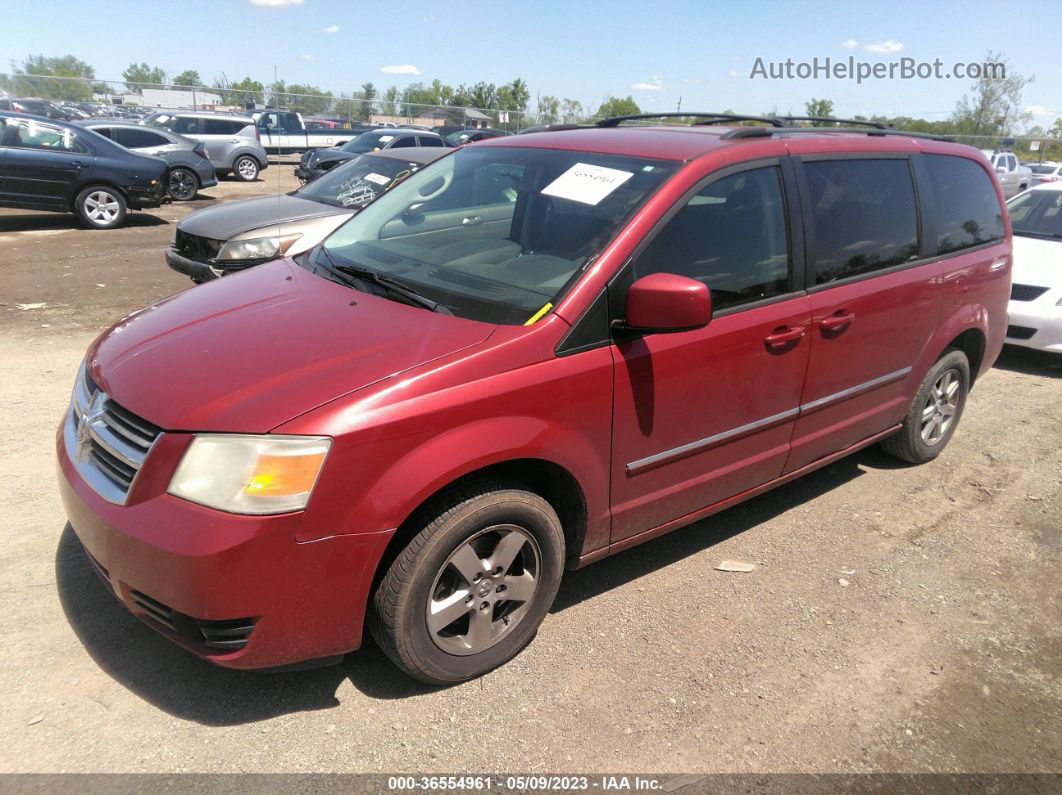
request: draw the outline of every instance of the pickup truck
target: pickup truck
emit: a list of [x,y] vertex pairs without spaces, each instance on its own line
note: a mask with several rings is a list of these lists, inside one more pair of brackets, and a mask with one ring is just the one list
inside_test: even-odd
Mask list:
[[342,129],[318,129],[308,128],[301,115],[295,112],[269,110],[252,114],[263,146],[269,153],[278,154],[299,153],[315,148],[340,146],[369,128],[361,125],[353,128]]
[[994,150],[982,149],[982,153],[988,158],[999,179],[1005,198],[1010,198],[1032,186],[1033,182],[1033,174],[1029,167],[1020,165],[1015,154],[1009,150],[999,149]]

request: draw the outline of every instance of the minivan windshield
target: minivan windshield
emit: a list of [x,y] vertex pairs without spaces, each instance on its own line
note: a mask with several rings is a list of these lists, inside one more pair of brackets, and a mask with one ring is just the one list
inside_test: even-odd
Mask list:
[[1014,234],[1022,236],[1058,239],[1062,239],[1062,191],[1038,189],[1023,193],[1007,204]]
[[455,315],[499,324],[523,324],[547,310],[591,258],[605,247],[622,225],[678,167],[678,163],[643,158],[551,149],[489,146],[464,148],[431,164],[385,193],[329,236],[306,263],[325,270],[348,267],[374,271],[441,305]]
[[364,154],[342,164],[295,191],[294,195],[333,206],[347,208],[359,208],[367,204],[398,181],[407,177],[422,167],[420,163],[406,160],[370,154]]

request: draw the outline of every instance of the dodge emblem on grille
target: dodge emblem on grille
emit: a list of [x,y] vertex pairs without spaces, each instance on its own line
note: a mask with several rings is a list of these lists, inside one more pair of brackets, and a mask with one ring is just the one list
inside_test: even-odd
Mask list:
[[105,395],[98,391],[92,398],[88,407],[84,408],[80,413],[76,435],[76,460],[80,463],[88,459],[91,449],[91,435],[90,430],[92,423],[98,420],[104,413]]

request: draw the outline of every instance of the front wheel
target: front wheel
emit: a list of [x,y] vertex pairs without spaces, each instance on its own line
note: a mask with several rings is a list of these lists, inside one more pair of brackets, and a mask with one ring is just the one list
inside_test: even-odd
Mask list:
[[410,676],[431,684],[444,685],[471,679],[504,664],[530,642],[553,601],[563,572],[564,538],[559,518],[550,504],[540,496],[514,485],[495,484],[463,494],[441,506],[391,565],[374,593],[369,625],[376,642],[392,661]]
[[916,464],[928,462],[940,454],[956,430],[964,408],[970,384],[969,363],[965,353],[952,349],[939,359],[930,369],[910,404],[899,433],[882,441],[881,446],[885,451],[898,458]]
[[199,187],[198,179],[195,173],[187,168],[175,167],[169,173],[167,181],[167,192],[174,201],[188,201],[194,199]]
[[244,155],[239,157],[234,161],[232,173],[238,180],[248,182],[255,181],[258,177],[260,169],[259,163],[255,158],[248,155]]
[[74,208],[77,214],[85,224],[91,228],[100,229],[111,229],[121,226],[125,221],[127,214],[127,207],[123,195],[115,189],[107,186],[91,186],[82,190],[75,199]]

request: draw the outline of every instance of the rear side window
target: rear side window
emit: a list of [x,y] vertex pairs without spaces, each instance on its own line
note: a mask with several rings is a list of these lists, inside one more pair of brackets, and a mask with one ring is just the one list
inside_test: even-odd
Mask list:
[[199,118],[191,117],[174,117],[164,124],[175,133],[182,134],[197,134],[202,132],[201,121]]
[[221,119],[203,119],[203,134],[212,135],[232,135],[237,133],[245,126],[243,122]]
[[431,147],[441,147],[444,145],[441,139],[428,136],[421,136],[419,137],[420,146]]
[[635,265],[636,278],[659,272],[675,273],[701,281],[710,288],[714,307],[719,309],[782,294],[788,292],[789,266],[785,212],[779,172],[774,166],[741,172],[713,182],[696,194],[667,224],[642,253]]
[[935,224],[937,232],[936,253],[943,254],[1001,239],[1004,235],[1003,210],[999,203],[992,180],[982,167],[970,159],[955,156],[930,154],[924,156],[935,200]]
[[164,146],[168,145],[169,141],[164,137],[156,133],[146,130],[137,130],[124,128],[120,128],[116,130],[118,142],[128,148],[144,148]]
[[408,136],[406,137],[401,137],[392,144],[390,148],[405,148],[414,147],[417,145],[415,136]]
[[804,167],[810,192],[815,283],[821,284],[901,264],[918,257],[918,229],[915,197],[908,159],[847,159],[805,162]]

